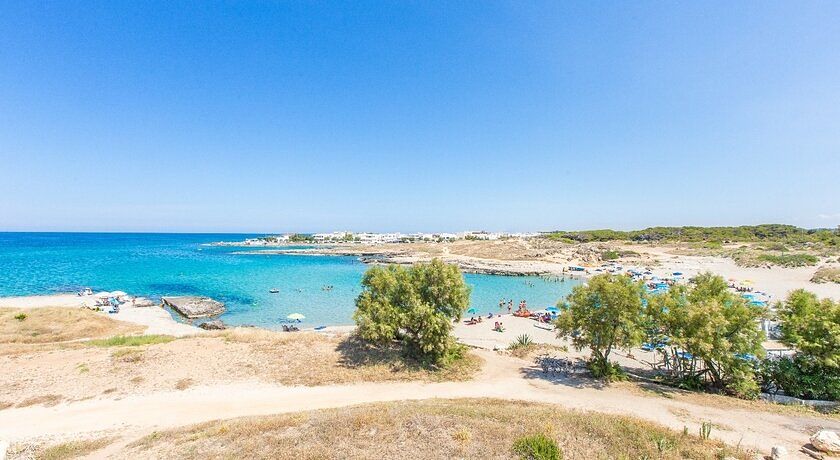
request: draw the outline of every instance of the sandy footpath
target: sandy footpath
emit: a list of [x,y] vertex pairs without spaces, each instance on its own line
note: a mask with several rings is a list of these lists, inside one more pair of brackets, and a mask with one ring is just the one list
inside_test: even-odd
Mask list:
[[[155,334],[170,335],[178,337],[198,334],[205,331],[197,327],[176,321],[169,312],[158,306],[134,306],[132,301],[121,305],[119,313],[101,313],[113,319],[140,325],[147,327],[145,334]],[[0,297],[0,307],[9,308],[20,308],[25,309],[51,307],[80,308],[94,305],[95,300],[100,294],[81,296],[74,294],[56,294],[54,295],[24,296],[18,297]]]
[[796,452],[815,428],[840,429],[840,421],[804,416],[778,414],[744,408],[707,406],[681,400],[633,393],[620,386],[610,387],[595,385],[590,379],[568,378],[549,379],[524,361],[486,351],[479,351],[487,364],[479,377],[468,382],[425,383],[413,382],[334,385],[310,387],[273,385],[251,382],[196,387],[181,391],[163,391],[117,398],[105,397],[47,407],[14,408],[0,411],[0,436],[13,441],[47,437],[56,439],[73,437],[84,433],[113,431],[131,437],[139,437],[152,431],[217,419],[292,412],[375,402],[440,398],[481,398],[488,397],[558,404],[569,408],[635,416],[679,430],[685,426],[694,432],[702,421],[712,420],[720,426],[713,431],[713,436],[733,445],[738,443],[766,452],[773,445],[785,445],[792,454],[791,458],[800,458]]

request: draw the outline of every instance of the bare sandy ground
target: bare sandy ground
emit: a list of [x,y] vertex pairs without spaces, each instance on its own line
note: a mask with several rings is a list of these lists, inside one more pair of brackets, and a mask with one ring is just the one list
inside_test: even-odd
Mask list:
[[698,404],[679,399],[633,393],[621,386],[599,386],[589,379],[571,378],[548,379],[527,362],[488,351],[479,351],[487,364],[479,377],[469,382],[426,383],[414,382],[388,383],[368,383],[309,387],[274,385],[252,382],[199,386],[182,391],[163,391],[113,398],[107,396],[49,407],[29,407],[0,410],[0,437],[14,441],[42,438],[67,439],[94,433],[110,433],[134,439],[153,431],[222,418],[282,413],[376,402],[438,398],[474,398],[489,397],[552,403],[575,409],[636,416],[679,430],[685,427],[695,433],[702,421],[710,421],[716,425],[711,435],[726,442],[754,448],[761,452],[768,452],[771,445],[783,445],[799,459],[796,452],[818,428],[840,430],[840,421],[810,416],[786,415],[736,407],[717,407]]
[[789,268],[774,266],[770,268],[748,267],[738,267],[732,259],[718,257],[679,255],[669,253],[670,248],[660,247],[644,247],[632,246],[633,250],[650,254],[658,260],[660,266],[652,268],[653,272],[661,276],[665,276],[675,272],[682,272],[688,277],[703,272],[708,271],[739,282],[751,281],[755,290],[766,292],[777,300],[783,298],[791,291],[797,289],[805,289],[814,293],[821,297],[829,297],[836,300],[840,299],[840,284],[834,283],[814,283],[810,280],[817,268],[817,266]]
[[[205,331],[188,324],[177,322],[168,311],[159,306],[135,306],[130,302],[122,305],[119,312],[113,314],[101,313],[114,319],[140,325],[147,327],[145,334],[152,334],[171,335],[177,337],[199,334]],[[80,308],[87,306],[93,306],[96,299],[100,294],[96,294],[88,296],[79,296],[75,294],[57,294],[51,295],[11,297],[0,297],[0,307],[28,309],[33,308],[55,307]]]

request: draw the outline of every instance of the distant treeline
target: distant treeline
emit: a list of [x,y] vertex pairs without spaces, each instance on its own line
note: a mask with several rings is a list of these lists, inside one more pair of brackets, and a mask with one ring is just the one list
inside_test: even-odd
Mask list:
[[840,226],[836,229],[805,229],[790,225],[778,224],[765,224],[753,226],[721,227],[698,227],[694,226],[676,227],[654,227],[632,231],[598,230],[576,231],[559,231],[546,234],[548,238],[557,240],[573,242],[601,242],[621,240],[626,241],[643,241],[718,242],[755,242],[766,241],[798,243],[818,242],[835,246],[840,246]]

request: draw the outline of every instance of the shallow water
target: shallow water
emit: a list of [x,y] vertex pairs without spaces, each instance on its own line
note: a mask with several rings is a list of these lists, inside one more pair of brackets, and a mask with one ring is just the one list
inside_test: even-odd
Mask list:
[[[351,324],[355,298],[359,294],[361,277],[367,267],[353,257],[287,255],[233,254],[243,248],[207,246],[209,242],[238,240],[259,235],[201,234],[49,233],[0,233],[0,296],[40,294],[73,291],[85,286],[98,290],[119,290],[156,299],[164,295],[205,295],[224,302],[229,310],[220,318],[233,325],[249,324],[265,327],[279,327],[289,313],[298,312],[306,315],[305,326]],[[537,277],[524,277],[466,274],[466,281],[472,286],[471,305],[482,313],[497,312],[500,298],[514,299],[514,307],[524,298],[532,310],[556,304],[578,281],[550,282]],[[273,287],[281,291],[276,294],[268,293]],[[327,285],[333,286],[332,290],[322,290]]]

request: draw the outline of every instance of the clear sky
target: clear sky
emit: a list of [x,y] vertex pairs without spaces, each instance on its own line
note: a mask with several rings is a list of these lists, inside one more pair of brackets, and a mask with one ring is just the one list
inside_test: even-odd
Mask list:
[[628,229],[657,225],[720,225],[788,223],[811,228],[840,225],[840,2],[783,1],[731,2],[491,2],[247,2],[7,1],[0,2],[0,230],[165,231],[357,231],[532,230],[606,228]]

